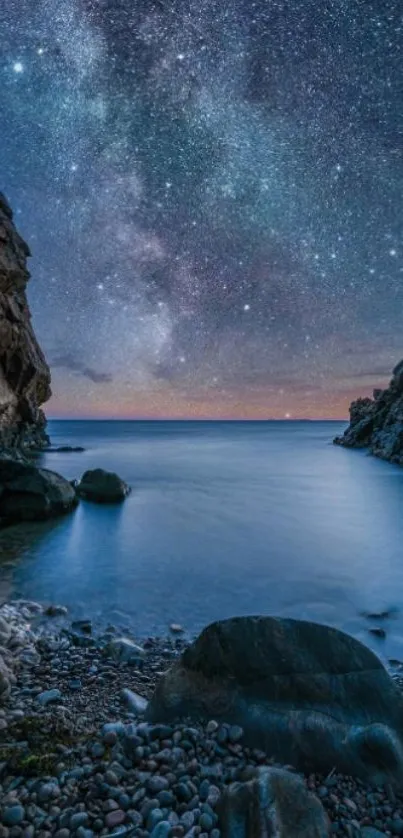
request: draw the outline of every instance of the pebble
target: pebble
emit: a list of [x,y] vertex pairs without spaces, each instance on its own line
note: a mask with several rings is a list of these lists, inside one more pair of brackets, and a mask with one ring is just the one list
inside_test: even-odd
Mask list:
[[124,688],[121,693],[123,699],[128,705],[130,710],[135,714],[143,714],[148,706],[148,701],[143,697],[127,688]]
[[[67,633],[55,634],[55,623],[47,622],[47,634],[36,640],[32,633],[21,644],[29,653],[18,675],[18,687],[13,687],[10,699],[0,710],[0,725],[17,739],[19,722],[36,715],[45,736],[51,725],[78,725],[79,735],[71,740],[56,736],[53,747],[56,752],[56,762],[47,766],[41,779],[20,774],[0,761],[0,838],[120,838],[126,835],[130,838],[181,838],[221,838],[216,811],[223,785],[237,778],[238,769],[267,763],[266,754],[244,748],[242,727],[210,721],[204,726],[139,723],[140,707],[144,708],[158,674],[166,669],[168,659],[176,656],[184,645],[181,639],[159,641],[153,637],[144,643],[148,653],[142,655],[142,669],[134,668],[118,657],[105,659],[94,635],[93,646],[78,644]],[[367,788],[364,783],[334,773],[327,778],[311,775],[307,784],[321,799],[332,823],[332,834],[349,838],[381,838],[403,835],[403,797],[396,791]],[[64,705],[59,703],[66,687],[68,699]],[[14,810],[17,820],[6,821]],[[111,636],[102,641],[107,647]]]
[[151,833],[150,838],[168,838],[171,834],[172,825],[169,821],[163,820],[156,824]]
[[60,701],[62,697],[62,694],[60,690],[55,688],[41,692],[37,697],[36,701],[44,707],[46,707],[48,704]]
[[25,816],[25,811],[23,806],[16,804],[18,805],[8,806],[3,810],[2,818],[3,824],[8,827],[12,827],[18,825],[24,820]]
[[125,812],[121,809],[116,809],[108,813],[105,818],[105,823],[108,828],[112,828],[118,826],[123,823],[126,817]]
[[74,830],[81,826],[87,826],[89,818],[87,812],[77,812],[72,815],[70,819],[69,825],[71,830]]

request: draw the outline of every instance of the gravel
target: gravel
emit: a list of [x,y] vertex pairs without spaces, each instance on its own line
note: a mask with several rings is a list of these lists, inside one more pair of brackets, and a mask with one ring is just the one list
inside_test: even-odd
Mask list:
[[[186,644],[180,637],[150,638],[139,646],[131,636],[128,643],[110,643],[114,630],[97,636],[87,619],[79,629],[66,624],[66,616],[55,607],[54,616],[41,620],[40,610],[35,637],[31,626],[33,613],[26,604],[0,608],[0,616],[20,640],[16,647],[16,681],[0,712],[0,838],[84,838],[136,836],[143,838],[220,837],[217,808],[223,786],[239,778],[247,767],[274,764],[264,753],[243,746],[243,731],[239,726],[218,724],[214,719],[205,724],[148,725],[134,707],[143,707],[157,680]],[[307,787],[318,795],[329,816],[333,835],[368,838],[403,835],[403,798],[390,788],[372,788],[350,777],[332,773],[327,777],[314,774],[305,777]],[[127,689],[136,695],[134,704],[127,700]],[[1,621],[3,636],[10,637]],[[136,656],[126,654],[136,646]]]

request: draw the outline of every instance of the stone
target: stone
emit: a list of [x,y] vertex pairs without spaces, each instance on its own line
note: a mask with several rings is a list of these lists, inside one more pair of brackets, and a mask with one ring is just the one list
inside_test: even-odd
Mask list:
[[156,824],[151,833],[150,838],[168,838],[171,834],[171,825],[169,821],[164,820]]
[[121,695],[123,699],[127,704],[129,708],[134,714],[139,715],[144,713],[148,705],[148,701],[143,697],[127,688],[122,688]]
[[15,678],[11,669],[9,665],[5,660],[2,654],[0,652],[0,705],[10,694],[12,685],[15,681]]
[[102,503],[111,503],[123,501],[130,492],[130,488],[117,474],[100,469],[86,470],[76,488],[77,494],[84,499]]
[[106,814],[105,821],[107,828],[112,828],[118,826],[124,822],[126,815],[124,811],[120,809],[115,810],[110,812]]
[[92,624],[91,620],[87,619],[81,619],[79,620],[74,620],[72,623],[72,627],[73,631],[79,631],[85,634],[92,634]]
[[85,812],[77,812],[73,814],[72,813],[69,824],[71,830],[77,829],[81,826],[85,826],[88,824],[89,818],[88,814]]
[[368,629],[369,633],[381,639],[385,639],[386,637],[386,633],[385,629],[378,627],[374,628],[372,628]]
[[77,499],[76,494],[70,483],[57,473],[22,462],[0,456],[0,484],[2,491],[0,501],[0,517],[3,523],[14,523],[12,522],[43,520],[67,513],[77,505]]
[[77,446],[61,445],[63,446],[51,447],[46,448],[46,453],[73,453],[84,452],[85,448],[81,446]]
[[18,804],[5,807],[1,816],[0,821],[6,826],[12,827],[20,824],[24,820],[25,816],[25,811],[23,806]]
[[243,727],[243,745],[264,751],[277,762],[293,766],[298,770],[328,773],[334,766],[341,773],[358,776],[378,786],[386,782],[403,784],[403,699],[397,687],[377,656],[359,641],[334,628],[305,621],[268,617],[240,617],[213,623],[183,653],[158,683],[145,715],[148,722],[169,722],[182,719],[212,719]]
[[61,691],[55,688],[48,690],[44,691],[37,696],[37,702],[43,706],[46,707],[48,704],[57,702],[61,700],[62,696]]
[[372,827],[364,826],[365,827],[361,827],[361,838],[387,838],[385,833],[381,832],[377,829]]
[[44,612],[46,616],[53,617],[64,616],[68,614],[68,610],[66,606],[58,605],[51,604],[46,608]]
[[274,835],[278,838],[327,838],[330,834],[330,824],[322,805],[316,796],[307,790],[301,778],[282,769],[270,768],[258,769],[255,778],[245,783],[237,782],[230,785],[223,793],[219,807],[219,818],[222,838],[260,838],[264,835]]
[[345,447],[358,448],[368,448],[371,454],[399,465],[403,465],[403,360],[395,366],[389,386],[384,390],[375,390],[372,398],[356,399],[350,406],[350,423],[342,436],[334,438],[334,443]]
[[14,457],[20,457],[21,453],[33,447],[42,448],[50,443],[46,431],[46,420],[40,406],[51,397],[50,371],[34,333],[25,289],[31,276],[27,268],[27,259],[30,255],[29,247],[21,237],[14,226],[12,211],[4,195],[0,192],[0,448],[11,451]]
[[104,648],[103,651],[104,656],[110,657],[120,662],[134,664],[143,659],[145,655],[145,652],[143,648],[126,637],[113,638]]

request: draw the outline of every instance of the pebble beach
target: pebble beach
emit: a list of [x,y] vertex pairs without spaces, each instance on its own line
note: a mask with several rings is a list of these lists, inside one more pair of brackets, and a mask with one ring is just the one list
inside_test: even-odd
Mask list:
[[[245,778],[257,766],[277,764],[264,753],[243,747],[243,729],[211,720],[206,724],[151,725],[143,721],[144,707],[158,679],[187,645],[178,626],[173,626],[165,638],[148,638],[140,644],[127,635],[123,638],[113,625],[98,635],[87,620],[70,623],[66,609],[19,601],[0,606],[0,651],[6,664],[0,687],[0,838],[92,838],[96,836],[131,836],[161,838],[188,836],[220,838],[217,809],[223,788],[232,781]],[[331,772],[328,776],[311,775],[304,777],[307,787],[319,797],[330,819],[332,834],[369,838],[403,835],[403,797],[396,794],[391,787],[373,788],[356,779]]]

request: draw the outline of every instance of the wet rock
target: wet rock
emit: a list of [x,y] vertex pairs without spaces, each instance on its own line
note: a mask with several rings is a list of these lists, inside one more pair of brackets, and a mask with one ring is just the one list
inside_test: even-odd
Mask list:
[[86,634],[92,634],[92,625],[91,620],[85,619],[81,619],[79,620],[74,620],[72,623],[72,628],[74,631],[78,631],[82,632]]
[[68,610],[66,606],[58,605],[51,604],[46,608],[44,612],[46,616],[53,617],[64,616],[68,614]]
[[377,627],[376,628],[372,628],[368,629],[369,633],[370,633],[377,637],[381,639],[385,639],[386,637],[386,632],[383,628]]
[[376,655],[353,637],[330,627],[298,620],[263,617],[243,617],[218,622],[208,626],[158,683],[145,715],[146,720],[165,722],[180,718],[214,719],[243,727],[245,745],[263,750],[278,762],[294,766],[299,770],[329,772],[334,766],[344,773],[356,775],[375,783],[403,783],[403,748],[401,738],[403,726],[403,702],[398,689]]
[[77,494],[84,499],[102,503],[110,503],[119,502],[125,499],[130,491],[129,487],[117,474],[100,469],[86,471],[82,477],[76,488]]
[[64,514],[73,509],[77,503],[76,494],[70,483],[57,473],[44,469],[40,469],[26,463],[0,458],[0,483],[2,490],[0,501],[0,516],[3,522],[7,523],[42,520]]
[[72,452],[76,453],[85,451],[85,448],[81,446],[77,446],[61,445],[63,446],[51,447],[46,448],[46,453],[68,453]]

